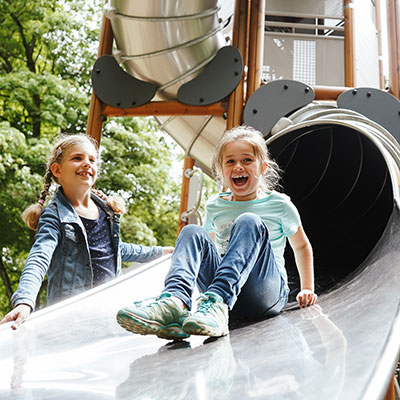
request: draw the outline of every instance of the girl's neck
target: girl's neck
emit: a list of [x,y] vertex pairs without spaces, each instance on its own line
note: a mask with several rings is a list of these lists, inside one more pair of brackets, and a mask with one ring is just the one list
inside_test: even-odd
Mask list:
[[237,198],[233,192],[233,190],[229,196],[223,197],[225,199],[231,201],[247,201],[256,200],[264,198],[268,196],[268,194],[263,191],[263,190],[259,188],[254,194],[249,196],[244,199],[240,198],[241,197]]
[[81,193],[74,190],[68,191],[70,190],[65,190],[65,187],[63,187],[63,191],[65,196],[68,200],[74,209],[79,215],[89,219],[97,219],[99,214],[97,206],[91,198],[91,190],[87,190]]

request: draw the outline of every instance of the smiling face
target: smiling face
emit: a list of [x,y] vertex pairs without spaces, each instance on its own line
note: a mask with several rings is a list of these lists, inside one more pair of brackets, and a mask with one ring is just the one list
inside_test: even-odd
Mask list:
[[244,201],[256,199],[258,190],[260,185],[260,181],[262,174],[265,170],[267,164],[262,164],[256,155],[252,144],[245,140],[236,140],[225,145],[222,154],[222,173],[225,183],[232,191],[234,201]]
[[90,189],[94,184],[97,178],[98,167],[97,160],[97,152],[93,145],[89,143],[81,143],[72,146],[63,156],[60,163],[53,163],[51,166],[51,170],[58,183],[65,189],[69,188],[75,190],[81,189],[86,190]]

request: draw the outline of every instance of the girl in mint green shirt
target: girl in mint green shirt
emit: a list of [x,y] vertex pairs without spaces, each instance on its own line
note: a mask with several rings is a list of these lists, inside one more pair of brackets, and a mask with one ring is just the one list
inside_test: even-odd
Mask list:
[[[228,315],[246,319],[265,318],[278,314],[286,303],[288,296],[287,277],[283,255],[287,239],[293,249],[302,287],[296,298],[301,308],[315,303],[317,296],[314,292],[313,258],[311,246],[301,224],[301,220],[296,208],[287,196],[273,190],[279,179],[279,168],[270,158],[261,133],[249,127],[242,126],[230,130],[223,136],[215,153],[213,167],[217,180],[228,190],[210,198],[206,205],[205,226],[189,225],[182,229],[172,257],[170,269],[165,281],[165,288],[157,300],[146,306],[126,306],[118,312],[117,319],[122,326],[133,333],[153,334],[166,339],[183,339],[192,334],[212,336],[222,336],[228,333]],[[192,302],[191,298],[195,284],[201,293],[195,313],[191,314]]]

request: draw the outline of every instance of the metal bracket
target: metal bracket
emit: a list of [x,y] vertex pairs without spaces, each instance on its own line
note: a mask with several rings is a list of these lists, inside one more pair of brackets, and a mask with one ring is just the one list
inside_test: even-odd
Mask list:
[[177,95],[179,102],[190,105],[208,105],[221,100],[231,94],[241,80],[243,72],[243,62],[242,57],[238,49],[233,46],[225,46],[218,50],[216,55],[200,74],[190,81],[182,85],[178,90]]
[[262,132],[264,136],[268,135],[273,127],[278,121],[282,117],[286,116],[292,112],[308,104],[314,100],[315,96],[313,89],[309,86],[300,82],[291,80],[276,80],[262,86],[252,94],[248,100],[244,109],[243,118],[245,124],[253,127]]
[[345,92],[340,95],[337,100],[338,107],[352,110],[357,112],[378,123],[391,133],[391,134],[400,144],[400,101],[390,94],[379,89],[371,88],[365,87],[367,88],[356,88]]
[[180,217],[182,221],[187,222],[189,221],[189,217],[195,213],[198,217],[200,222],[200,226],[202,224],[202,220],[200,212],[198,210],[201,200],[202,196],[203,178],[203,172],[200,168],[192,169],[189,168],[184,171],[185,178],[191,179],[195,173],[199,173],[200,177],[200,181],[198,194],[196,202],[193,207],[189,210],[182,212],[181,217]]
[[123,70],[112,55],[103,55],[96,60],[91,74],[93,88],[96,95],[102,102],[108,105],[121,108],[125,108],[136,107],[148,103],[154,96],[156,92],[156,86],[149,82],[145,82],[137,79]]

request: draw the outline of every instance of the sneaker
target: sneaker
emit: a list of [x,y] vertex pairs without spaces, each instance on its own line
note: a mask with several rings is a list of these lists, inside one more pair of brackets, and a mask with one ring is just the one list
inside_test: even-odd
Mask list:
[[182,327],[184,332],[188,334],[192,334],[216,337],[224,336],[228,334],[228,308],[219,295],[207,292],[200,296],[196,312],[191,316],[185,319]]
[[180,339],[184,339],[190,336],[182,330],[182,326],[183,322],[190,314],[188,310],[183,310],[177,300],[169,293],[164,293],[158,298],[149,304],[144,306],[139,303],[135,303],[131,306],[127,306],[118,311],[117,316],[117,322],[125,329],[133,333],[144,335],[153,334],[161,338],[171,340]]

